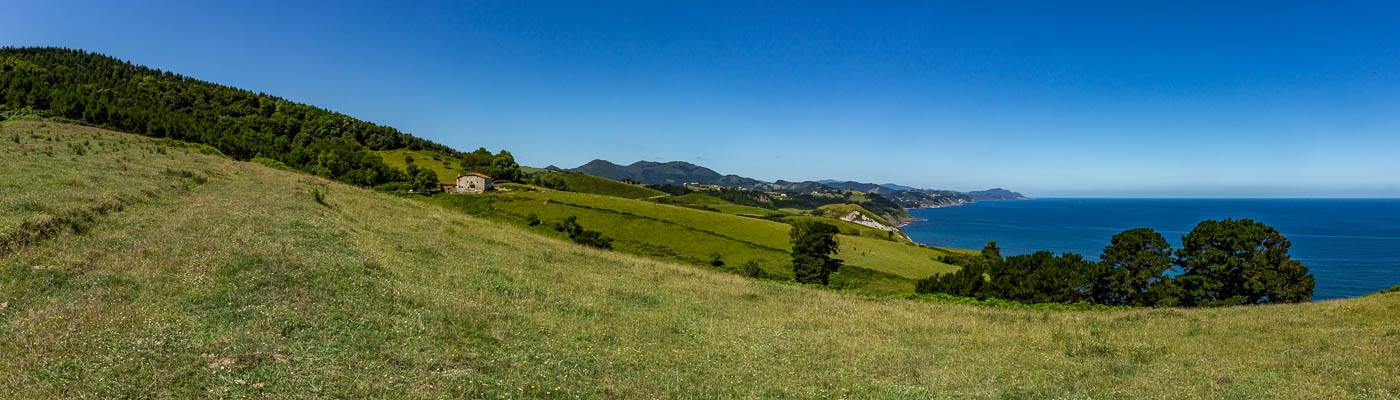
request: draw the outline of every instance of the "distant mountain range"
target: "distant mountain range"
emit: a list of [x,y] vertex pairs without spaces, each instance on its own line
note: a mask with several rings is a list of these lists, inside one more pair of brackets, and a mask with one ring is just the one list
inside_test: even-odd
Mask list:
[[[624,166],[598,158],[569,171],[579,172],[619,181],[629,181],[645,184],[679,184],[694,183],[777,192],[801,192],[835,190],[852,190],[877,194],[888,198],[903,207],[910,208],[947,206],[986,200],[1018,200],[1027,198],[1019,193],[1000,188],[981,191],[961,192],[946,190],[924,189],[890,183],[880,184],[831,180],[793,182],[780,180],[775,182],[768,182],[736,175],[724,175],[705,167],[681,161],[661,162],[640,161]],[[565,170],[551,165],[546,169]]]
[[735,175],[722,175],[708,168],[681,161],[675,161],[662,163],[645,161],[640,161],[624,166],[604,160],[596,159],[569,171],[579,172],[620,181],[628,180],[644,184],[672,184],[679,185],[687,183],[709,184],[730,187],[754,188],[767,182]]

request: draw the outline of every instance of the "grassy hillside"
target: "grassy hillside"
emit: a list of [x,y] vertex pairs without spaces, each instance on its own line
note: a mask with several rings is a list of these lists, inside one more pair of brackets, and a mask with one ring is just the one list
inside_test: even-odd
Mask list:
[[859,213],[881,224],[889,226],[895,226],[891,221],[866,209],[859,205],[853,204],[831,204],[820,207],[813,213],[830,218],[840,219],[854,212]]
[[788,215],[789,213],[781,211],[750,206],[734,204],[719,198],[705,194],[697,193],[691,193],[683,195],[656,199],[663,203],[705,209],[734,215],[758,217]]
[[800,220],[816,220],[836,226],[843,235],[854,236],[859,236],[871,238],[912,244],[913,242],[902,235],[849,222],[834,218],[803,215],[799,216],[794,216],[784,217],[783,220],[789,222]]
[[644,186],[628,184],[582,173],[562,171],[539,172],[537,179],[563,183],[568,191],[602,195],[632,199],[653,198],[667,196],[667,194]]
[[0,125],[0,184],[5,238],[63,219],[63,227],[29,241],[0,257],[0,357],[0,392],[15,398],[213,397],[466,398],[709,398],[724,397],[997,398],[1094,397],[1251,398],[1395,398],[1400,388],[1400,293],[1308,304],[1192,310],[1034,311],[866,297],[757,280],[576,245],[452,210],[301,175],[161,145],[150,139],[83,128],[26,123]]
[[425,150],[396,149],[396,150],[376,151],[386,165],[402,171],[407,169],[407,158],[412,157],[415,165],[421,168],[427,168],[433,170],[437,175],[440,182],[455,182],[458,175],[463,170],[459,159],[441,153]]
[[[518,216],[534,213],[546,222],[557,222],[574,214],[586,228],[600,231],[622,241],[619,250],[640,254],[667,257],[693,262],[707,261],[712,253],[719,252],[732,267],[749,260],[758,262],[769,273],[781,276],[791,276],[790,262],[789,225],[778,222],[706,211],[683,207],[610,197],[558,191],[516,192],[494,196],[494,206],[504,212]],[[848,265],[891,274],[908,279],[920,279],[934,274],[955,271],[955,267],[936,261],[948,251],[889,241],[882,235],[878,238],[839,235],[843,248],[836,256]],[[884,286],[885,290],[912,291],[912,281],[898,287]],[[847,245],[857,250],[845,251]]]
[[455,155],[451,148],[383,126],[338,113],[262,93],[230,87],[81,50],[60,48],[20,48],[4,47],[0,49],[0,113],[34,114],[80,121],[90,125],[208,145],[235,159],[270,158],[297,170],[367,187],[407,179],[372,155],[373,150],[426,149]]

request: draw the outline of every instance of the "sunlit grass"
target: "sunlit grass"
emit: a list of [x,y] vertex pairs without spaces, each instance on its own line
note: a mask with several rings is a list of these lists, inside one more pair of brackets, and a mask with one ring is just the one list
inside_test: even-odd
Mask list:
[[[691,266],[587,248],[504,223],[474,218],[450,209],[239,162],[172,150],[159,158],[132,135],[102,134],[119,143],[107,157],[48,156],[0,140],[5,200],[21,195],[57,209],[84,206],[78,197],[119,195],[146,178],[165,186],[165,167],[201,173],[208,182],[152,196],[94,220],[83,232],[63,232],[0,259],[0,393],[15,398],[229,397],[424,398],[687,398],[778,397],[827,398],[1396,398],[1400,389],[1400,293],[1307,304],[1211,309],[1151,309],[1065,312],[1017,310],[866,297],[752,279]],[[52,183],[90,170],[113,184],[49,196]],[[37,134],[62,146],[87,128],[64,127]],[[29,163],[50,171],[48,178],[15,177],[14,168]],[[6,207],[0,213],[14,221],[38,217],[26,208]],[[315,203],[310,192],[324,186],[327,206]],[[0,129],[3,138],[28,124],[9,124]]]

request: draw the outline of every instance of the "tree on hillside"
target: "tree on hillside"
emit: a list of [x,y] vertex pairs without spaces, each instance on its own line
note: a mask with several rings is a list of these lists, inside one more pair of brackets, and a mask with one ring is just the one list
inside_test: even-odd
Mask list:
[[1183,302],[1189,305],[1222,305],[1301,302],[1309,300],[1313,293],[1314,281],[1307,268],[1299,262],[1291,259],[1287,252],[1291,243],[1271,226],[1248,219],[1220,221],[1210,220],[1200,222],[1183,240],[1183,248],[1177,251],[1177,263],[1185,272],[1175,279],[1180,282],[1183,292]]
[[438,181],[436,173],[432,170],[427,168],[420,168],[414,164],[408,164],[406,170],[407,181],[409,188],[418,193],[428,193],[438,188]]
[[1171,280],[1165,273],[1172,268],[1173,259],[1171,246],[1163,236],[1148,228],[1136,228],[1114,235],[1109,246],[1105,247],[1100,258],[1105,269],[1096,283],[1095,298],[1096,302],[1103,304],[1146,306],[1156,305],[1160,299],[1172,297],[1167,295]]
[[989,241],[987,245],[982,249],[981,254],[983,257],[989,260],[1001,260],[1002,258],[1000,253],[1000,249],[997,245],[996,241],[992,240],[994,241]]
[[491,174],[491,164],[493,160],[493,155],[483,147],[471,152],[462,154],[461,159],[461,166],[464,172],[471,172],[487,174]]
[[1040,251],[1032,254],[1008,257],[1002,260],[990,260],[987,274],[990,278],[983,291],[989,297],[1036,303],[1055,302],[1072,302],[1091,301],[1093,285],[1101,269],[1099,265],[1073,253],[1064,253],[1057,255],[1048,251]]
[[501,150],[491,161],[491,175],[494,180],[499,181],[518,181],[520,177],[520,168],[510,153],[505,150]]
[[556,229],[567,234],[569,238],[576,243],[597,248],[610,250],[613,239],[602,235],[601,232],[584,229],[577,221],[577,216],[569,216],[566,220],[561,223]]
[[987,259],[972,257],[963,257],[945,260],[951,261],[960,268],[954,272],[935,275],[918,281],[916,287],[916,293],[944,293],[956,296],[969,297],[984,299],[989,296],[983,291],[986,284],[986,272],[990,263]]
[[841,264],[840,260],[833,259],[829,256],[836,253],[838,248],[835,236],[839,231],[837,227],[833,225],[813,220],[801,220],[793,222],[790,232],[794,273],[796,280],[801,283],[812,283],[827,284],[829,275],[837,271]]

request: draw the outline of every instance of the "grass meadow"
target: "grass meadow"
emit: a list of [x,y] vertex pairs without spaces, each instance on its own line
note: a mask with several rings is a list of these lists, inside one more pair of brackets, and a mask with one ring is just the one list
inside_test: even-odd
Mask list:
[[779,216],[792,215],[786,212],[758,207],[734,204],[715,197],[699,193],[691,193],[684,195],[658,199],[658,201],[667,204],[679,205],[710,210],[733,215],[756,217]]
[[[1400,292],[1307,304],[1199,309],[1141,309],[1102,311],[1036,311],[864,296],[743,277],[689,265],[588,248],[503,222],[479,218],[448,208],[181,149],[152,150],[150,139],[86,128],[24,122],[0,125],[4,231],[7,237],[70,210],[92,209],[92,202],[123,201],[123,206],[12,248],[0,256],[0,391],[16,398],[758,398],[1397,398],[1400,387]],[[66,149],[87,139],[82,156]]]
[[538,173],[542,178],[561,181],[567,185],[567,190],[574,192],[602,195],[631,199],[638,199],[662,197],[669,196],[665,193],[643,186],[624,183],[604,178],[576,172],[562,171],[549,171]]
[[391,150],[375,151],[381,158],[387,166],[401,170],[406,170],[408,164],[407,158],[412,156],[414,164],[421,168],[426,168],[434,171],[440,182],[455,182],[458,175],[462,170],[461,161],[456,158],[430,151],[422,150],[396,149],[398,150]]
[[[636,254],[673,258],[682,261],[701,263],[708,261],[711,254],[717,252],[724,256],[726,264],[732,267],[747,261],[755,261],[770,274],[781,277],[791,277],[789,225],[781,222],[731,215],[679,206],[596,195],[557,191],[515,191],[493,196],[493,205],[502,212],[522,217],[534,213],[546,223],[561,221],[570,216],[577,216],[580,223],[587,228],[600,231],[619,240],[615,245],[618,250]],[[835,257],[852,266],[914,280],[940,273],[955,271],[956,267],[937,261],[942,255],[951,254],[952,250],[915,245],[895,235],[900,242],[891,241],[884,232],[838,220],[820,218],[843,228],[843,234],[869,234],[874,237],[844,235],[837,236],[842,248]],[[912,281],[893,286],[886,284],[878,291],[884,292],[893,290],[913,292]]]

